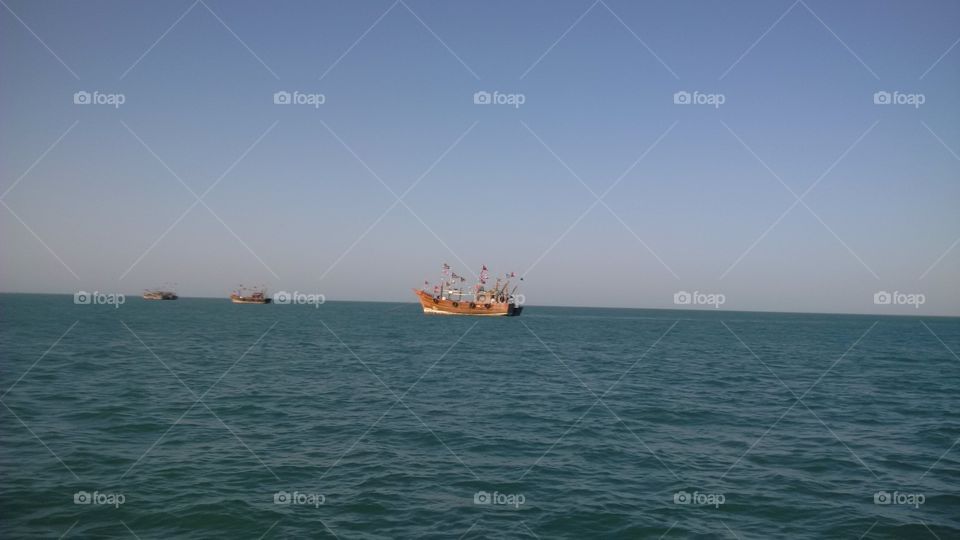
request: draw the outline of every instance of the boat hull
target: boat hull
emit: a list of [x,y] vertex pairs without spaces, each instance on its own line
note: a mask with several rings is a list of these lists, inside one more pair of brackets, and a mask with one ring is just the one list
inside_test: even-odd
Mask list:
[[510,303],[497,303],[477,304],[466,301],[456,301],[436,298],[424,291],[414,289],[425,314],[446,315],[481,316],[519,316],[523,307]]
[[173,293],[165,293],[144,293],[142,296],[144,300],[155,300],[159,301],[164,300],[177,300],[178,296]]
[[256,298],[244,297],[235,295],[231,295],[231,302],[238,304],[267,304],[271,303],[272,299],[268,297],[262,298]]

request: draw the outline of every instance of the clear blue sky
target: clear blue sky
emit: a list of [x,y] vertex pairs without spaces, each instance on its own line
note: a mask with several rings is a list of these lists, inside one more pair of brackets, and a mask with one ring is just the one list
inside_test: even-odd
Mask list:
[[[528,304],[671,307],[677,290],[723,293],[727,309],[960,315],[960,45],[960,5],[956,2],[851,1],[663,2],[453,2],[420,0],[352,2],[80,2],[5,0],[0,9],[0,182],[1,290],[26,292],[135,291],[173,281],[183,296],[222,296],[239,283],[325,294],[328,299],[412,301],[410,289],[436,277],[444,261],[466,274],[485,263],[495,272],[524,272]],[[924,293],[922,309],[873,305],[878,290]],[[524,94],[523,106],[474,105],[473,94],[478,91]],[[320,107],[273,104],[274,91],[324,94]],[[124,94],[121,107],[73,104],[75,91]],[[680,90],[724,95],[721,107],[673,104]],[[924,95],[922,106],[873,104],[875,91]],[[167,167],[199,195],[227,173],[179,222],[196,198]],[[385,213],[400,195],[429,170],[403,200]]]

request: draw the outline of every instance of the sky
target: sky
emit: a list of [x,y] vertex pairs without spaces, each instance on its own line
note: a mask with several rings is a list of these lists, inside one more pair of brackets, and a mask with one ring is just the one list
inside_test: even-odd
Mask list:
[[7,292],[137,291],[171,282],[182,296],[225,296],[239,284],[325,295],[328,300],[414,301],[410,288],[438,279],[443,262],[471,277],[485,264],[495,273],[521,273],[527,304],[548,305],[941,315],[960,315],[960,6],[957,2],[853,1],[656,2],[596,1],[453,2],[426,0],[335,2],[189,0],[160,2],[3,0],[0,10],[0,290]]

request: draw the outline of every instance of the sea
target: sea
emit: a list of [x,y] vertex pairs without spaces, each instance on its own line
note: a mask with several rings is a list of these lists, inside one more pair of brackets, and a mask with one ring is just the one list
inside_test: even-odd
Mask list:
[[543,307],[528,305],[520,318],[426,317],[415,303],[326,302],[322,304],[234,305],[226,299],[143,300],[59,295],[4,294],[0,296],[0,538],[759,538],[960,538],[960,318]]

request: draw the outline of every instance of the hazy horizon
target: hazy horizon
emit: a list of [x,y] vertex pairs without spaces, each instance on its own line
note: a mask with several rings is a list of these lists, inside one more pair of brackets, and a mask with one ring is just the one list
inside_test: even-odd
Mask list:
[[[714,308],[710,306],[684,306],[672,304],[663,306],[609,306],[587,305],[534,304],[524,303],[526,307],[542,308],[596,309],[601,310],[607,309],[620,310],[655,311],[679,311],[728,313],[747,313],[797,315],[863,316],[868,317],[878,316],[883,317],[918,317],[941,318],[957,318],[957,315],[939,315],[919,312],[915,313],[906,312],[886,313],[859,313],[853,312],[755,310],[745,309],[729,309],[725,307]],[[324,298],[323,302],[358,303],[407,304],[416,307],[420,303],[414,299],[384,300],[360,300],[340,298]],[[72,296],[81,292],[92,293],[108,293],[104,291],[91,290],[89,291],[50,292],[28,292],[0,291],[0,294],[57,296]],[[229,295],[211,296],[190,296],[178,295],[180,300],[194,299],[199,300],[229,300]],[[112,291],[123,295],[127,298],[139,299],[142,291],[127,292],[121,291]],[[312,303],[303,307],[316,308]],[[268,291],[272,296],[275,291]],[[285,291],[293,293],[297,291]]]
[[[0,258],[0,291],[29,293],[120,292],[128,295],[172,282],[183,297],[224,297],[239,284],[325,295],[328,300],[414,302],[411,289],[438,279],[442,262],[471,279],[485,263],[494,275],[512,272],[526,276],[520,290],[530,305],[679,309],[673,295],[684,292],[723,296],[722,311],[960,316],[960,155],[958,4],[937,1],[924,8],[893,2],[746,2],[734,5],[598,3],[441,4],[424,1],[270,5],[192,0],[159,4],[10,2],[0,11],[0,148],[0,210],[4,256]],[[880,292],[922,295],[923,303],[874,303]]]

